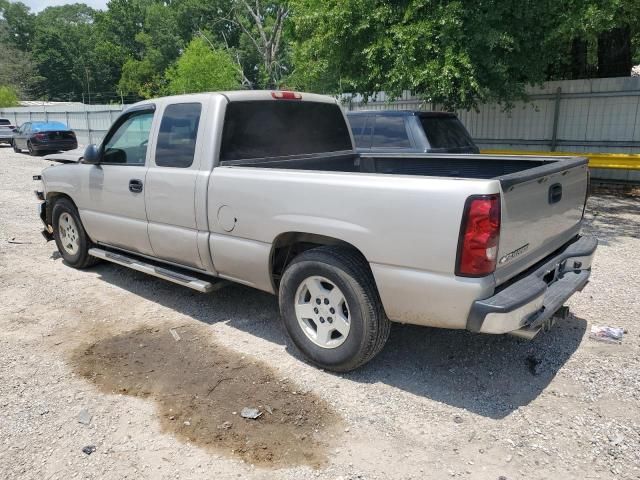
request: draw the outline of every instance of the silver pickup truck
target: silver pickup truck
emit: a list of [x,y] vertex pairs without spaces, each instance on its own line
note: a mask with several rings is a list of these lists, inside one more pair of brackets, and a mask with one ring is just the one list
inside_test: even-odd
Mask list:
[[492,334],[514,333],[530,338],[555,319],[564,302],[587,283],[597,241],[579,234],[588,190],[588,166],[585,158],[420,154],[357,154],[344,114],[333,98],[297,92],[244,91],[169,97],[141,102],[121,114],[99,146],[89,145],[81,162],[48,167],[35,180],[42,180],[40,215],[45,225],[44,236],[55,241],[66,264],[81,269],[103,259],[204,292],[212,292],[223,278],[278,295],[282,320],[294,344],[315,364],[334,371],[349,371],[367,362],[383,348],[390,332],[390,321]]

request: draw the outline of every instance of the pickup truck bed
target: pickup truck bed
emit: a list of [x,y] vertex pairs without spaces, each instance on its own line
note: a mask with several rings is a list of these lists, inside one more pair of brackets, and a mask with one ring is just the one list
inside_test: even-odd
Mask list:
[[[447,177],[465,179],[495,179],[512,182],[534,175],[565,169],[571,165],[584,165],[587,159],[577,158],[559,163],[559,157],[503,156],[459,154],[420,154],[416,153],[398,154],[356,154],[348,153],[339,155],[319,155],[308,157],[254,159],[222,162],[221,165],[302,170],[310,170],[357,173],[374,173],[396,175],[410,175],[436,177]],[[546,169],[528,173],[519,176],[514,174],[525,172],[545,166]]]
[[[229,92],[171,97],[142,102],[123,114],[107,134],[102,146],[88,146],[83,161],[44,170],[41,214],[47,238],[54,238],[66,263],[81,268],[92,264],[92,255],[206,292],[213,287],[196,279],[202,276],[227,279],[278,295],[283,322],[293,341],[311,361],[327,369],[347,371],[367,362],[381,349],[389,333],[389,321],[488,333],[537,332],[569,296],[583,287],[589,275],[596,242],[579,237],[588,186],[586,158],[497,157],[468,154],[357,154],[345,117],[332,98],[292,92]],[[186,268],[193,277],[180,272]]]

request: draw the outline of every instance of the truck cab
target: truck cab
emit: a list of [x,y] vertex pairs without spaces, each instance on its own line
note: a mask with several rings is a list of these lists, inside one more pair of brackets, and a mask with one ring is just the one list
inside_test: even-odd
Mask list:
[[347,113],[357,150],[362,153],[377,152],[435,153],[469,153],[476,154],[480,152],[465,127],[454,113],[442,112],[401,111],[388,110],[384,111],[359,111]]

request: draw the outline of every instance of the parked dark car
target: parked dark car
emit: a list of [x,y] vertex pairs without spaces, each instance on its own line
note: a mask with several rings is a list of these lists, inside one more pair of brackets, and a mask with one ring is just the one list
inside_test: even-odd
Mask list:
[[10,120],[4,118],[0,118],[0,144],[4,143],[11,144],[15,128],[12,124]]
[[52,122],[37,121],[24,123],[13,135],[13,147],[15,152],[20,152],[24,149],[28,150],[30,155],[36,155],[47,152],[51,152],[72,150],[78,147],[76,135],[68,126],[61,122],[51,121]]
[[467,130],[454,113],[444,112],[398,111],[359,111],[346,113],[351,126],[357,150],[364,153],[371,152],[444,153],[480,153]]

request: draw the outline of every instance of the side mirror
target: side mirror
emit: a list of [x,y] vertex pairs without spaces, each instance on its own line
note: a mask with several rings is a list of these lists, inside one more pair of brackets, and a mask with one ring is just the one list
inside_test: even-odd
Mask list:
[[19,129],[14,127],[12,130],[13,133],[18,133]]
[[101,159],[101,155],[99,147],[94,144],[89,144],[85,149],[83,156],[83,163],[90,164],[99,164]]

